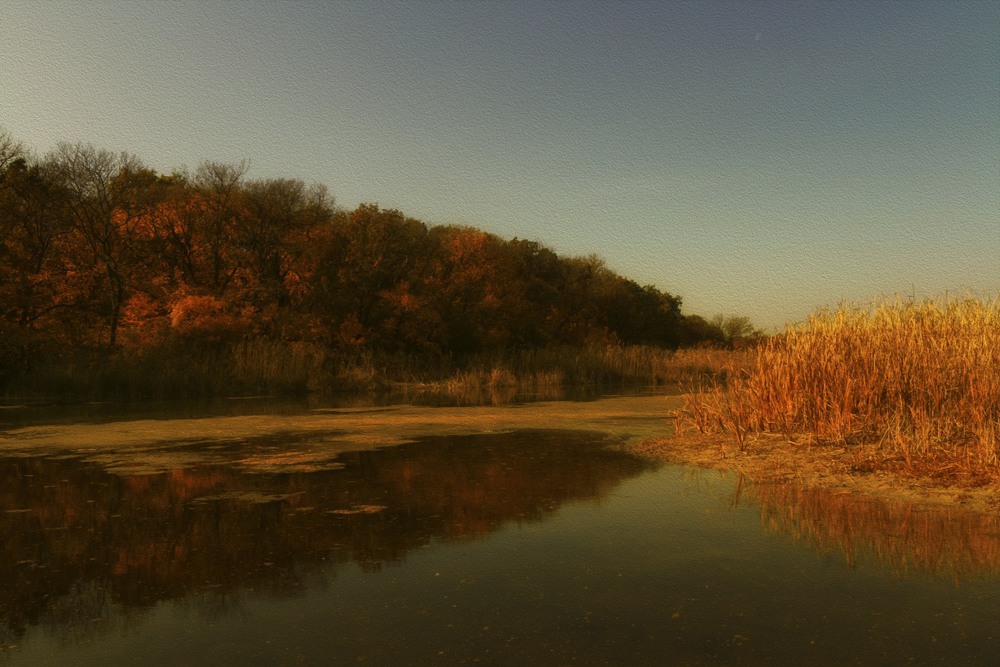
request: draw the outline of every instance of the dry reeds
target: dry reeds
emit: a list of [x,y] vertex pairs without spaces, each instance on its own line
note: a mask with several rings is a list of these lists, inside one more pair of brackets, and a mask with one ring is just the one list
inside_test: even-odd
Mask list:
[[220,344],[172,341],[139,354],[126,349],[94,359],[85,355],[54,361],[49,367],[37,368],[15,388],[15,395],[51,395],[125,399],[195,397],[257,394],[284,395],[308,393],[383,392],[433,395],[456,399],[462,404],[501,403],[520,398],[554,400],[585,391],[604,392],[624,388],[661,386],[710,378],[720,379],[753,361],[753,350],[727,350],[708,348],[673,350],[648,346],[557,346],[504,351],[458,359],[449,356],[338,350],[309,342],[254,338]]
[[744,368],[752,359],[752,352],[710,349],[671,350],[645,346],[609,346],[590,348],[559,347],[528,350],[509,354],[494,360],[484,359],[478,360],[436,384],[461,388],[473,386],[493,389],[514,388],[534,393],[560,387],[593,387],[605,389],[626,386],[656,386],[673,384],[687,380],[710,378],[722,380],[734,368]]
[[251,339],[236,344],[231,351],[231,374],[238,386],[254,389],[261,392],[276,393],[296,393],[318,388],[319,376],[326,360],[326,350],[320,346],[303,342],[288,343],[263,339]]
[[703,432],[735,432],[742,449],[754,433],[778,433],[790,438],[804,437],[810,441],[869,446],[874,459],[901,459],[910,470],[932,473],[975,472],[995,474],[1000,468],[1000,300],[948,299],[921,301],[883,301],[866,308],[843,307],[818,312],[802,324],[760,345],[751,369],[734,376],[727,389],[697,387],[688,395],[685,408],[678,413],[679,425]]
[[507,362],[515,376],[549,372],[558,374],[564,384],[602,386],[631,384],[662,385],[707,378],[723,379],[734,368],[745,368],[753,358],[751,350],[736,351],[710,348],[699,348],[675,350],[637,345],[584,348],[560,347],[527,351],[513,357]]

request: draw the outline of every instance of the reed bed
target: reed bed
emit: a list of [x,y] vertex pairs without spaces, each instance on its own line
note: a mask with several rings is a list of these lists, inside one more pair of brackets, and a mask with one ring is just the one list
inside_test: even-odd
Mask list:
[[712,379],[723,383],[734,368],[746,368],[752,359],[752,352],[708,348],[673,350],[645,346],[587,348],[547,348],[510,354],[495,360],[480,359],[442,380],[411,383],[451,397],[460,397],[466,402],[506,403],[519,396],[548,400],[563,399],[568,395],[581,396],[581,389],[590,389],[598,392],[631,387],[654,387],[680,384],[685,381]]
[[859,446],[872,466],[900,460],[910,471],[940,475],[977,473],[995,478],[1000,470],[1000,299],[943,299],[919,301],[885,300],[864,308],[846,306],[817,312],[804,323],[762,343],[749,370],[736,371],[725,389],[712,382],[690,385],[684,408],[676,414],[678,428],[710,432],[726,432],[734,435],[742,451],[750,445],[757,433],[775,433],[809,442]]
[[605,386],[617,384],[644,384],[652,386],[665,385],[696,380],[713,379],[724,383],[727,376],[735,369],[746,368],[753,358],[751,350],[738,351],[712,348],[696,348],[673,350],[648,346],[607,346],[594,348],[548,348],[522,354],[513,366],[514,374],[542,371],[561,373],[564,384]]
[[253,388],[259,392],[276,393],[303,393],[320,388],[327,355],[326,349],[313,343],[299,342],[289,343],[264,339],[252,339],[236,344],[231,351],[231,376],[238,387]]
[[391,354],[364,350],[347,354],[315,343],[254,338],[227,343],[201,344],[190,341],[167,341],[161,346],[139,353],[126,348],[109,352],[77,353],[36,368],[7,388],[11,396],[28,396],[132,400],[151,398],[198,398],[223,395],[298,395],[307,393],[380,392],[434,395],[464,404],[501,403],[528,396],[547,400],[630,387],[660,386],[711,378],[722,380],[736,368],[746,368],[753,359],[752,352],[706,348],[674,350],[645,346],[548,347],[475,355],[459,359],[444,355]]
[[319,390],[328,384],[327,351],[321,346],[302,342],[286,343],[260,339],[251,339],[228,345],[201,346],[172,343],[139,354],[129,350],[86,352],[71,352],[36,366],[15,384],[10,395],[19,398],[42,398],[80,400],[136,400],[174,398],[202,398],[214,396],[259,394],[278,395],[299,395]]

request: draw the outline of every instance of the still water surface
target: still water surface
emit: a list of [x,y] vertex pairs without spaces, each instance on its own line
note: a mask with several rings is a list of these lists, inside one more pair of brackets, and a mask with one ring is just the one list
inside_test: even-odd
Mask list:
[[[736,475],[651,463],[618,447],[623,416],[608,431],[525,428],[475,434],[420,435],[398,445],[336,452],[320,463],[314,451],[335,429],[248,440],[214,438],[159,445],[173,454],[133,473],[87,447],[31,449],[29,438],[43,439],[44,431],[7,430],[8,445],[21,438],[0,460],[0,663],[15,665],[493,664],[504,665],[821,664],[991,664],[1000,652],[996,612],[1000,607],[1000,526],[994,517],[922,510],[789,487],[751,488]],[[306,465],[257,465],[300,450],[311,452]]]

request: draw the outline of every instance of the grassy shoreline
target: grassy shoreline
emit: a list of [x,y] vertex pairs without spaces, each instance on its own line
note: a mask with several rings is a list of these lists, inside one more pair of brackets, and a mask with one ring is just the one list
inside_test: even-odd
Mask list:
[[[734,374],[725,386],[712,382],[691,385],[683,407],[674,414],[678,431],[707,438],[703,444],[730,465],[779,449],[783,455],[769,462],[780,470],[796,470],[797,459],[818,461],[850,476],[887,475],[902,483],[959,488],[996,487],[1000,484],[1000,300],[944,299],[919,302],[884,301],[865,308],[842,307],[834,311],[823,311],[760,346],[750,367]],[[781,476],[760,468],[754,472],[770,480]]]
[[657,460],[725,472],[744,477],[755,487],[768,489],[789,486],[826,492],[835,495],[843,494],[857,499],[871,498],[880,501],[906,504],[915,508],[952,508],[973,512],[1000,515],[1000,484],[978,478],[957,476],[945,477],[920,473],[900,465],[887,465],[877,469],[858,465],[857,454],[848,446],[810,446],[784,439],[780,436],[762,436],[753,447],[740,451],[733,438],[722,434],[703,434],[691,432],[646,440],[632,449],[637,453]]
[[821,553],[839,553],[849,564],[873,558],[901,575],[924,572],[934,575],[945,575],[958,580],[982,576],[995,577],[1000,570],[1000,553],[997,528],[1000,524],[1000,488],[996,484],[971,487],[934,478],[916,477],[902,470],[860,471],[853,469],[851,455],[844,447],[807,447],[775,437],[764,445],[740,452],[731,438],[697,433],[645,441],[634,450],[656,460],[691,466],[726,476],[733,484],[732,506],[748,503],[758,506],[763,529],[809,543]]
[[294,396],[312,395],[326,396],[346,392],[384,392],[438,395],[466,404],[487,403],[498,404],[526,394],[553,400],[572,390],[588,388],[598,392],[638,386],[661,386],[710,378],[722,381],[734,368],[747,365],[753,356],[749,352],[707,348],[672,350],[647,346],[555,347],[459,360],[369,353],[339,356],[318,345],[253,339],[211,349],[173,348],[158,350],[155,354],[131,355],[124,351],[113,355],[57,359],[8,385],[7,399],[135,400],[253,395]]

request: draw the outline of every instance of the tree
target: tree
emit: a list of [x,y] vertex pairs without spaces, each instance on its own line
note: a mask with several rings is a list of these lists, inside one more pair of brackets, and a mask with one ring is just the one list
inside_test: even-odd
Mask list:
[[22,143],[17,141],[4,129],[0,128],[0,187],[4,187],[2,178],[8,168],[18,161],[24,162],[27,157],[27,151]]
[[567,345],[598,345],[616,342],[614,334],[608,328],[605,308],[614,295],[614,281],[617,277],[599,256],[593,254],[586,257],[563,258],[560,262],[560,275],[557,283],[560,299],[547,318],[550,342]]
[[430,272],[431,246],[427,226],[397,211],[380,209],[377,204],[362,204],[353,211],[336,215],[324,241],[313,279],[313,307],[328,323],[331,341],[351,348],[364,344],[384,349],[408,349],[425,350],[432,346],[433,331],[440,327],[428,320],[426,279]]
[[[45,166],[35,162],[22,150],[12,154],[0,146],[0,162],[3,166],[0,170],[0,355],[10,364],[17,364],[27,371],[33,359],[46,345],[46,340],[52,343],[71,328],[60,326],[68,314],[65,310],[72,302],[63,259],[66,235],[68,231],[64,193]],[[0,145],[13,145],[0,139]]]
[[681,346],[687,347],[698,346],[708,346],[715,347],[724,345],[726,341],[725,335],[719,326],[698,315],[687,315],[682,317],[680,341]]
[[77,257],[81,270],[94,272],[91,276],[103,295],[107,343],[112,348],[116,346],[121,316],[137,261],[138,240],[150,235],[151,219],[160,192],[158,177],[135,157],[126,153],[117,154],[84,144],[60,144],[48,160],[66,194],[70,221],[82,251]]
[[286,308],[305,295],[308,275],[315,263],[308,258],[315,252],[314,241],[333,216],[332,204],[323,185],[308,186],[298,179],[269,179],[250,182],[243,187],[239,214],[234,220],[233,242],[237,281],[242,292],[241,297],[259,311],[275,308]]
[[746,316],[726,316],[718,313],[711,321],[722,333],[726,344],[737,347],[751,343],[763,337],[763,332],[754,327],[750,318]]
[[428,276],[428,291],[431,308],[442,323],[441,344],[444,349],[461,355],[504,347],[509,339],[509,328],[502,312],[511,284],[505,284],[504,259],[501,240],[495,236],[474,228],[449,226],[436,228],[431,231],[434,246],[433,267]]
[[603,320],[608,329],[615,334],[621,343],[632,344],[654,345],[675,348],[680,344],[681,332],[680,299],[649,285],[641,287],[633,281],[618,276],[609,279],[604,293],[600,295]]
[[231,250],[231,235],[235,232],[236,222],[240,214],[240,201],[243,179],[249,168],[247,160],[235,165],[213,162],[204,162],[198,168],[192,181],[196,206],[192,209],[198,214],[185,225],[183,235],[176,240],[186,255],[189,278],[193,283],[206,286],[217,296],[222,296],[234,274],[227,251]]

